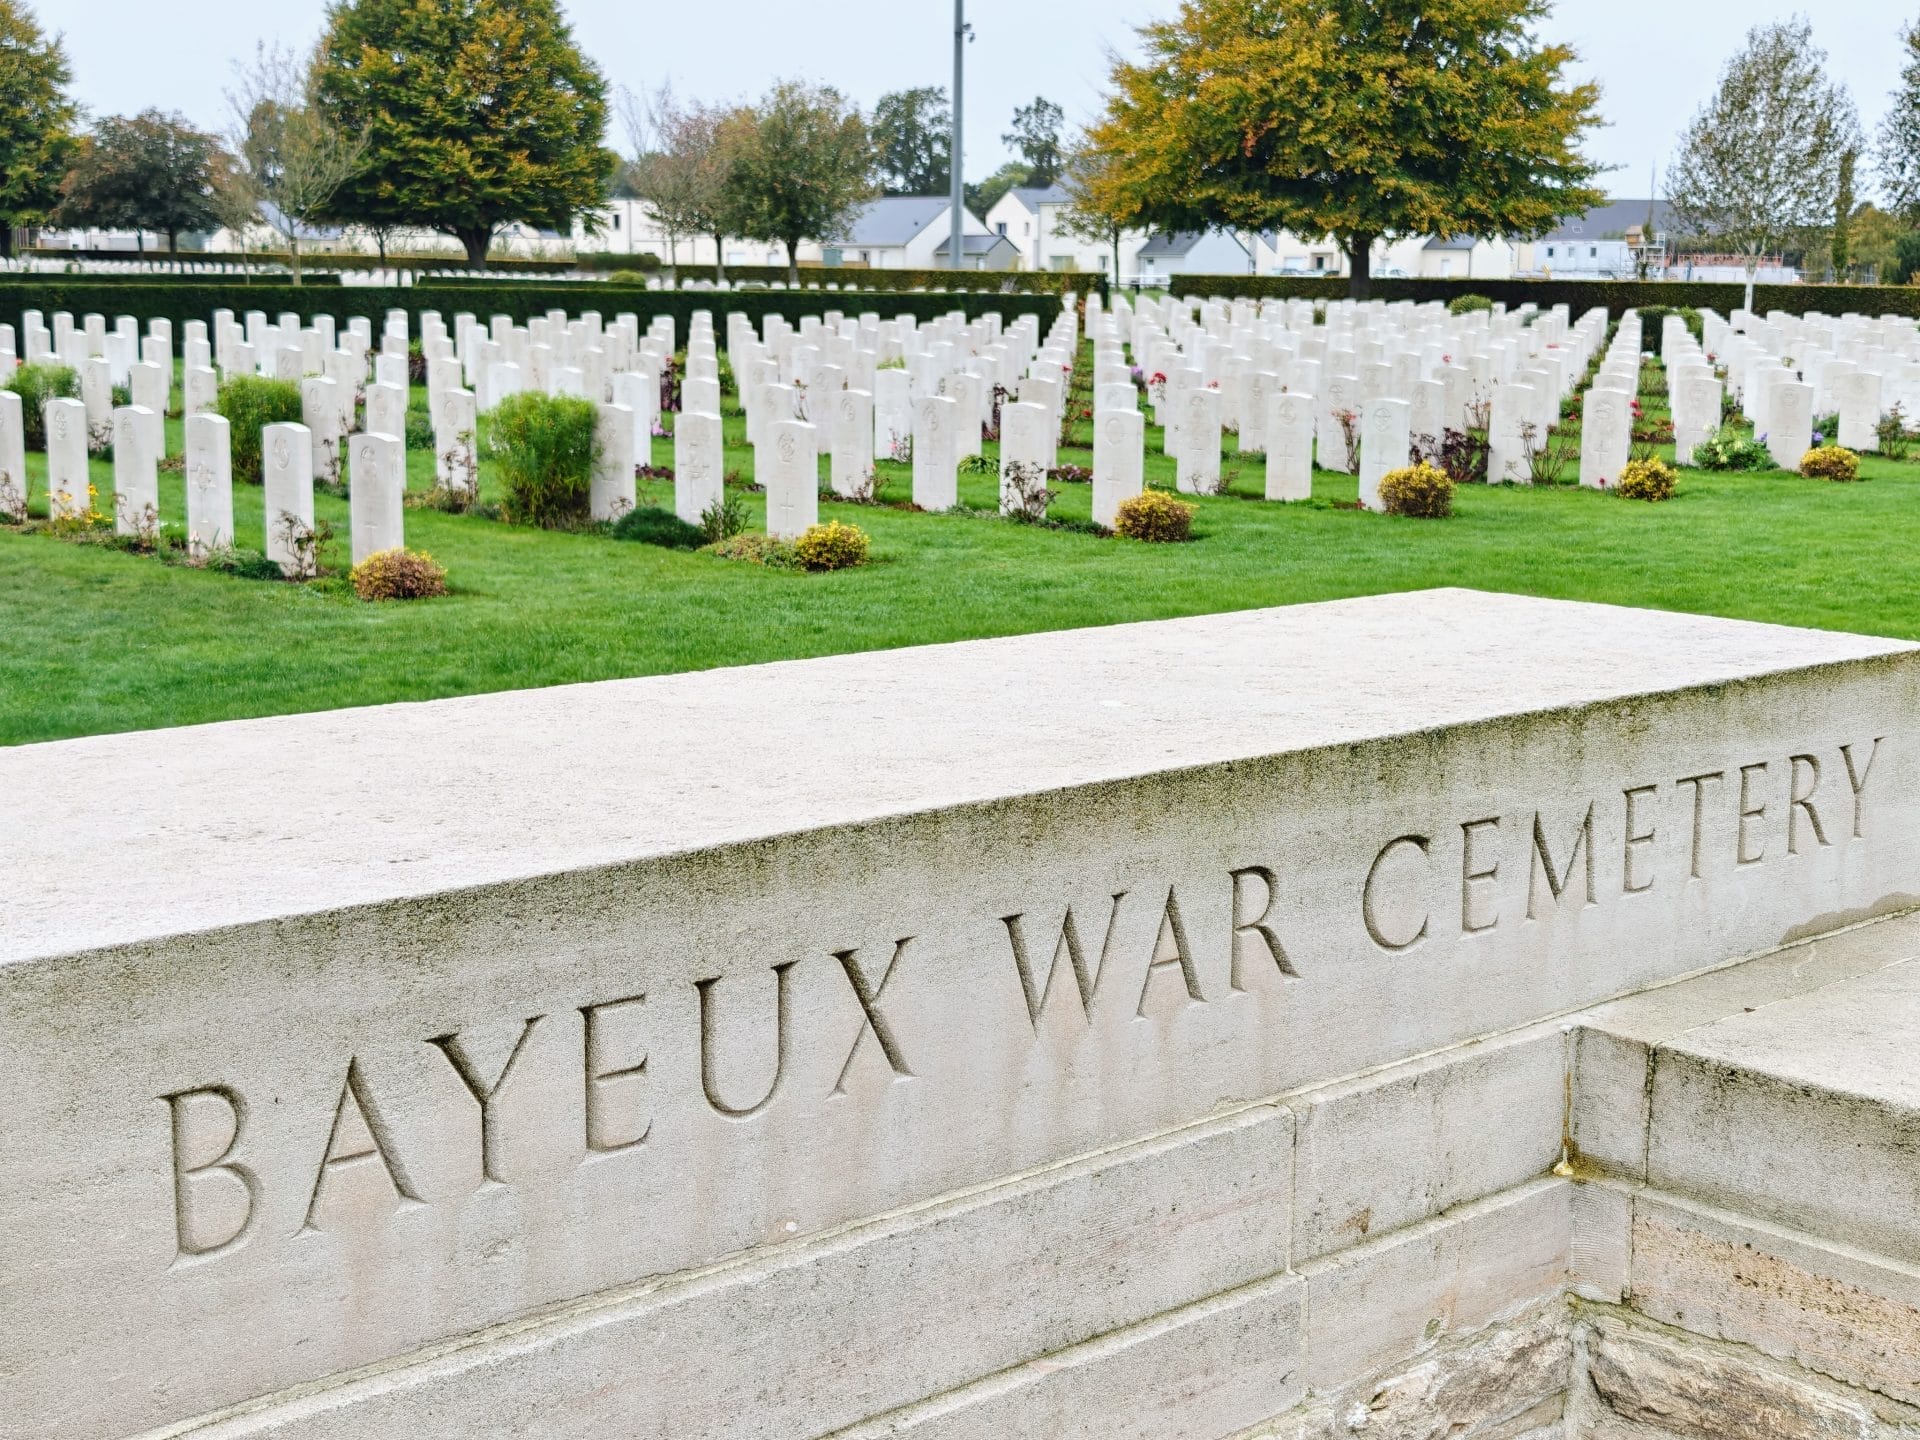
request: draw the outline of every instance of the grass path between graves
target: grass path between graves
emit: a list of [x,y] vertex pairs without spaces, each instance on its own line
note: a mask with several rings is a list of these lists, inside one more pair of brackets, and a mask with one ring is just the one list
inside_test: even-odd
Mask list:
[[[453,594],[429,603],[366,605],[349,595],[167,566],[154,559],[0,529],[0,743],[550,685],[1451,585],[1633,605],[1920,639],[1920,463],[1865,462],[1865,485],[1836,485],[1789,476],[1684,474],[1676,500],[1651,506],[1579,489],[1465,488],[1448,522],[1400,520],[1337,508],[1356,494],[1351,477],[1318,475],[1314,501],[1279,506],[1261,501],[1262,461],[1245,456],[1228,496],[1201,501],[1197,544],[1158,547],[978,518],[823,503],[822,517],[854,521],[872,534],[874,563],[864,570],[809,577],[590,535],[548,533],[428,510],[407,511],[407,541],[448,566]],[[236,485],[237,544],[261,547],[262,491]],[[997,503],[993,477],[962,475],[962,500],[978,508]],[[1090,487],[1063,485],[1057,517],[1087,518]],[[728,465],[752,476],[738,415],[728,417]],[[181,475],[161,475],[163,515],[184,514]],[[1149,479],[1172,481],[1157,430],[1149,430]],[[346,502],[321,496],[318,509],[345,536]],[[410,456],[411,486],[430,485],[431,456]],[[111,466],[95,464],[102,509],[111,511]],[[905,467],[883,466],[895,497],[910,489]],[[641,502],[672,504],[668,486],[643,484]],[[44,496],[44,455],[29,460],[36,495]],[[1091,465],[1088,452],[1063,449],[1061,462]],[[671,464],[671,442],[658,441],[655,460]],[[761,497],[746,496],[759,526]]]

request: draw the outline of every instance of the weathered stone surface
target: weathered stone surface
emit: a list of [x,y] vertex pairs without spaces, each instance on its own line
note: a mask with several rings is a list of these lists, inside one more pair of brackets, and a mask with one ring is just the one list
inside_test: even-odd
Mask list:
[[1467,1053],[1449,1052],[1288,1099],[1298,1119],[1295,1159],[1297,1198],[1293,1255],[1297,1263],[1312,1259],[1545,1175],[1562,1158],[1568,1038],[1556,1024],[1485,1043]]
[[1318,1395],[1296,1411],[1259,1425],[1234,1440],[1419,1440],[1519,1440],[1550,1425],[1555,1436],[1565,1435],[1560,1420],[1572,1362],[1571,1321],[1566,1306],[1555,1299],[1525,1314],[1464,1337],[1448,1337],[1415,1365],[1381,1376],[1363,1376],[1331,1395]]
[[[971,1434],[1003,1414],[1003,1391],[1018,1393],[1020,1405],[1069,1387],[1053,1375],[1084,1362],[1108,1385],[1142,1385],[1147,1361],[1175,1400],[1201,1382],[1199,1361],[1249,1359],[1241,1332],[1254,1327],[1265,1354],[1237,1385],[1284,1403],[1298,1339],[1299,1280],[1287,1280],[1149,1327],[1149,1333],[1102,1339],[1127,1322],[1150,1322],[1271,1276],[1284,1262],[1289,1183],[1273,1155],[1284,1154],[1292,1118],[1279,1109],[1260,1107],[855,1228],[820,1242],[786,1246],[620,1294],[312,1395],[230,1417],[196,1433],[203,1440],[377,1440],[489,1434],[612,1434],[643,1440],[787,1440],[911,1407],[917,1417],[897,1421],[908,1434]],[[1101,1403],[1088,1413],[1119,1415],[1144,1398],[1133,1390],[1088,1397],[1076,1379],[1057,1404]],[[955,1284],[955,1276],[1017,1275],[1017,1284]],[[1224,1335],[1237,1347],[1231,1356],[1206,1348]],[[1097,1341],[1077,1363],[1058,1353]],[[617,1375],[646,1377],[645,1384],[602,1384]],[[946,1414],[979,1407],[962,1425]]]
[[[15,880],[0,937],[0,1023],[16,1083],[1,1102],[0,1226],[18,1258],[0,1295],[1,1435],[122,1435],[354,1370],[486,1355],[476,1333],[522,1345],[566,1380],[493,1388],[529,1406],[631,1383],[641,1365],[598,1361],[577,1335],[650,1284],[889,1216],[1200,1121],[1222,1107],[1315,1087],[1314,1235],[1371,1206],[1401,1228],[1306,1263],[1307,1359],[1273,1354],[1254,1392],[1272,1415],[1280,1377],[1340,1386],[1556,1294],[1566,1282],[1572,1183],[1555,1179],[1459,1204],[1546,1155],[1544,1115],[1565,1097],[1564,1064],[1535,1071],[1554,1099],[1506,1090],[1502,1065],[1536,1059],[1511,1037],[1371,1099],[1335,1081],[1566,1013],[1766,947],[1826,917],[1868,912],[1914,883],[1916,651],[1893,642],[1452,592],[0,751],[0,865]],[[1079,1333],[1057,1395],[1105,1394],[1091,1361],[1112,1355],[1115,1395],[1138,1383],[1139,1411],[1236,1368],[1179,1373],[1174,1355],[1238,1356],[1246,1304],[1283,1303],[1285,1254],[1259,1248],[1213,1298],[1161,1297]],[[941,1339],[871,1364],[900,1375],[894,1408],[965,1390],[973,1423],[993,1424],[989,1392],[1060,1340],[1030,1333],[1003,1353],[956,1356],[953,1375],[914,1370]],[[1871,783],[1820,793],[1850,830],[1793,854],[1788,760],[1878,741]],[[1343,1112],[1406,1127],[1427,1103],[1440,1126],[1372,1196],[1340,1186]],[[1775,763],[1765,862],[1738,864],[1739,810],[1696,806],[1681,777]],[[956,1299],[1029,1288],[1010,1241],[1004,1268],[937,1267]],[[740,1345],[781,1352],[784,1310],[768,1292],[734,1312]],[[1515,1146],[1469,1157],[1459,1137],[1475,1096]],[[827,747],[851,726],[878,739],[860,767],[830,764]],[[1183,1187],[1190,1224],[1215,1196],[1198,1180]],[[1269,1172],[1291,1182],[1290,1147],[1277,1137]]]
[[1710,1338],[1744,1345],[1849,1385],[1880,1392],[1909,1405],[1920,1406],[1920,1271],[1827,1243],[1645,1193],[1633,1203],[1633,1304],[1647,1316]]
[[1306,1383],[1315,1392],[1338,1390],[1357,1376],[1378,1374],[1432,1346],[1443,1337],[1480,1330],[1498,1319],[1524,1312],[1563,1288],[1570,1231],[1570,1182],[1549,1179],[1460,1209],[1378,1241],[1296,1267],[1307,1280]]
[[1604,1413],[1586,1432],[1596,1440],[1605,1440],[1616,1433],[1638,1435],[1646,1431],[1614,1432],[1605,1422],[1618,1419],[1649,1429],[1657,1436],[1681,1436],[1693,1440],[1837,1440],[1891,1440],[1892,1430],[1880,1428],[1868,1407],[1792,1377],[1720,1351],[1614,1325],[1593,1328],[1587,1337],[1585,1382]]

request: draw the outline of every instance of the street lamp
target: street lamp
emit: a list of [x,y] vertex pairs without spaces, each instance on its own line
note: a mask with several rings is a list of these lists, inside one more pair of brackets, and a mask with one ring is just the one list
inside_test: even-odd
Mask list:
[[963,187],[964,159],[963,147],[964,65],[965,46],[972,39],[972,31],[965,19],[965,0],[954,0],[954,69],[951,111],[950,162],[950,198],[951,208],[950,267],[957,270],[964,267],[963,240],[964,191]]

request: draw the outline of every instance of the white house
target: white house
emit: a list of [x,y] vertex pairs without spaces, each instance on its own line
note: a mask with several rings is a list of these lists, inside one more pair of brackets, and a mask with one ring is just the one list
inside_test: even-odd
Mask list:
[[1149,287],[1177,275],[1226,275],[1255,273],[1256,261],[1245,237],[1223,230],[1155,234],[1137,251],[1138,280]]
[[[1105,238],[1088,238],[1072,233],[1065,223],[1073,202],[1063,186],[1019,187],[1011,190],[986,214],[988,229],[1006,238],[1018,249],[1021,269],[1096,273],[1112,277],[1114,262],[1113,247]],[[1124,231],[1120,239],[1119,277],[1130,278],[1138,271],[1138,254],[1151,238],[1148,231]]]
[[[825,259],[827,264],[842,263],[882,269],[943,269],[951,234],[950,200],[943,196],[885,196],[868,203],[853,219],[846,235],[828,247]],[[967,238],[967,268],[1012,268],[1013,251],[992,244],[978,245]],[[985,223],[968,210],[962,210],[963,237],[988,237],[991,233]],[[1000,264],[985,263],[990,256],[999,258]]]
[[1671,206],[1643,199],[1617,199],[1578,216],[1568,217],[1539,239],[1520,242],[1519,274],[1531,278],[1556,278],[1574,280],[1630,279],[1638,276],[1643,254],[1650,258],[1652,270],[1660,269],[1664,260],[1664,243],[1671,221]]

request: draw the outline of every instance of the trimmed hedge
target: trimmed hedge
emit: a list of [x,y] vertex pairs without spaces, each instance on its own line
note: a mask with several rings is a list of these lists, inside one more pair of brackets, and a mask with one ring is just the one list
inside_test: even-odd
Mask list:
[[[1375,278],[1371,283],[1371,298],[1378,300],[1449,303],[1460,295],[1479,294],[1513,309],[1530,302],[1543,311],[1563,303],[1576,315],[1600,306],[1616,317],[1629,307],[1712,308],[1724,316],[1744,303],[1743,284],[1679,282]],[[1920,286],[1802,285],[1762,285],[1755,287],[1755,309],[1762,314],[1775,309],[1801,313],[1888,315],[1920,318]],[[1169,293],[1188,298],[1295,298],[1334,300],[1347,298],[1348,281],[1340,277],[1250,276],[1194,276],[1170,276]]]
[[1053,295],[896,294],[879,297],[823,292],[680,292],[598,284],[507,282],[492,286],[423,283],[412,287],[319,287],[257,284],[239,291],[228,285],[200,285],[186,279],[174,285],[116,285],[66,276],[0,281],[0,322],[20,326],[23,311],[38,308],[46,317],[63,310],[76,315],[132,316],[143,325],[153,318],[168,318],[178,330],[189,320],[210,321],[216,309],[298,314],[304,321],[323,313],[343,320],[360,314],[376,322],[391,308],[414,316],[437,309],[450,326],[454,313],[471,312],[484,322],[494,314],[506,314],[519,324],[557,308],[574,315],[592,308],[608,318],[629,310],[644,320],[671,314],[683,343],[694,311],[711,311],[718,343],[724,345],[727,313],[744,313],[758,329],[765,314],[780,314],[794,320],[831,309],[854,315],[867,311],[928,321],[957,310],[972,318],[995,310],[1009,320],[1032,313],[1045,324],[1060,311],[1060,300]]
[[[834,293],[895,293],[926,290],[942,293],[1039,294],[1056,296],[1097,290],[1105,298],[1109,288],[1107,278],[1095,272],[1058,272],[903,270],[801,266],[799,288],[802,293],[825,293],[828,284],[842,287]],[[728,266],[726,273],[729,286],[748,286],[747,293],[755,293],[760,287],[785,286],[789,275],[785,267]],[[422,284],[484,285],[495,282],[487,275],[435,275],[421,280]],[[702,282],[713,278],[712,266],[680,266],[675,273],[677,282]],[[581,267],[577,283],[600,285],[597,267]],[[696,292],[733,295],[739,290]]]
[[[188,274],[170,273],[120,273],[66,272],[42,274],[9,273],[0,273],[0,286],[80,283],[124,286],[149,284],[172,285],[185,284],[234,287],[259,286],[290,283],[290,277],[277,272]],[[342,278],[338,272],[308,273],[303,276],[303,284],[324,288],[341,286]]]
[[[311,272],[386,268],[405,269],[467,269],[464,253],[410,254],[392,252],[384,263],[377,254],[353,253],[302,254],[302,270]],[[237,252],[182,251],[170,257],[163,251],[134,252],[93,249],[28,249],[17,252],[22,258],[44,260],[82,259],[113,262],[142,261],[157,263],[242,263],[243,257]],[[572,272],[577,266],[572,259],[538,259],[504,256],[489,258],[489,268],[510,272],[555,274]],[[290,266],[292,257],[289,252],[251,251],[243,258],[251,264]]]

